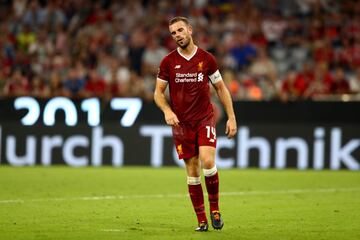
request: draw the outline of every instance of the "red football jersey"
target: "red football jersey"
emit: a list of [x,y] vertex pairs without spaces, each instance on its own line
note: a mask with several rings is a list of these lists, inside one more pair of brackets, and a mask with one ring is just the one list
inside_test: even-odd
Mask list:
[[209,82],[215,82],[220,79],[220,75],[216,61],[213,55],[206,51],[199,48],[197,48],[194,54],[188,58],[181,54],[177,49],[168,54],[162,61],[160,65],[158,76],[159,79],[168,82],[169,85],[171,104],[172,109],[177,116],[180,122],[190,122],[200,120],[210,115],[213,115],[213,109],[210,98],[210,89]]

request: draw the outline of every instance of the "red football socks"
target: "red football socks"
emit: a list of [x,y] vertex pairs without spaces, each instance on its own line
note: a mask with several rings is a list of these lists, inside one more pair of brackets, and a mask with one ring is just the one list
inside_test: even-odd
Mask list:
[[218,172],[216,172],[216,174],[212,176],[205,176],[205,181],[208,194],[208,196],[210,207],[210,212],[219,210],[219,181]]
[[207,222],[207,220],[205,212],[204,199],[203,192],[201,184],[198,184],[194,185],[188,185],[189,194],[199,223],[205,221],[203,222]]

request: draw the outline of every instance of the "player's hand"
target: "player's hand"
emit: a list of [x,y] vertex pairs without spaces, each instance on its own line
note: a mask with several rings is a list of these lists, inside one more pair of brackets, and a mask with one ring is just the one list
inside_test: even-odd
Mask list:
[[176,115],[173,111],[169,110],[169,111],[164,112],[165,118],[166,123],[171,126],[177,126],[179,125],[179,121]]
[[226,134],[228,138],[230,138],[234,137],[237,132],[237,126],[236,119],[234,118],[229,118],[226,124],[226,128],[225,133]]

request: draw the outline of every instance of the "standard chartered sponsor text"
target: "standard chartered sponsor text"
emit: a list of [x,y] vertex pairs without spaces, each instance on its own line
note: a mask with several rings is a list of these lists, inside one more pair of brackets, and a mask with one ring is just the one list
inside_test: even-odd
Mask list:
[[196,82],[198,81],[197,77],[198,73],[197,72],[195,73],[176,73],[176,75],[175,82],[178,83],[182,83],[186,82],[184,83],[191,82]]

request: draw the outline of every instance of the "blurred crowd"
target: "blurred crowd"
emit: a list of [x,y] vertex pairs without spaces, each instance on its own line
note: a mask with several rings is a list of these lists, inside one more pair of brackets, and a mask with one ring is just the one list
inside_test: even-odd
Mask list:
[[272,100],[331,99],[335,96],[360,96],[360,1],[352,0],[241,0],[234,1],[216,0],[184,0],[180,1],[154,0],[93,1],[89,0],[10,0],[0,2],[0,96],[16,96],[29,95],[37,97],[65,96],[74,98],[85,97],[140,97],[148,101],[152,101],[157,72],[160,61],[167,53],[176,47],[168,31],[168,20],[174,16],[181,15],[189,17],[194,28],[194,39],[196,44],[214,54],[217,60],[224,79],[229,88],[234,100]]

